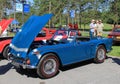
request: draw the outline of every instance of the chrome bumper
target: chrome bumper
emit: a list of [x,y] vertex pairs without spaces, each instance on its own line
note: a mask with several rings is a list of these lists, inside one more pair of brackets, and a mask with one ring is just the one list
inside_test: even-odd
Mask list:
[[9,59],[8,59],[12,65],[13,65],[19,68],[22,67],[24,69],[36,69],[38,67],[35,66],[26,64],[25,59],[18,57],[14,56],[11,54],[9,54]]
[[11,64],[19,68],[20,67],[22,67],[24,69],[36,69],[36,66],[29,65],[21,63],[18,63],[14,61],[12,61]]

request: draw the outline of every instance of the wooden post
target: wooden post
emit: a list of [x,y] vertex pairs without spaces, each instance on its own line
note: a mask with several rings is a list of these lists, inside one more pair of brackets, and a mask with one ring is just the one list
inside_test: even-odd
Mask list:
[[[49,13],[51,13],[51,1],[49,1]],[[51,21],[49,19],[49,29],[50,27]]]
[[[13,1],[14,5],[14,21],[16,18],[16,3],[17,2]],[[15,29],[16,28],[16,24],[14,24]]]

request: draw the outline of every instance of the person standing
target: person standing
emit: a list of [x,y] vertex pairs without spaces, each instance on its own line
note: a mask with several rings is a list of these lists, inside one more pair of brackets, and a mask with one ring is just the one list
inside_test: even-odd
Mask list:
[[94,38],[96,34],[95,32],[96,30],[96,23],[94,19],[92,19],[90,25],[89,24],[90,28],[90,38]]
[[101,20],[99,20],[96,25],[97,27],[97,35],[98,37],[102,37],[103,30],[104,26]]

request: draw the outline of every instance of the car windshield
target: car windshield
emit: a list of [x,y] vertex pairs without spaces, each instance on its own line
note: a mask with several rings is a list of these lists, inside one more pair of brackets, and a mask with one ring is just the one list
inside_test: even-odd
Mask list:
[[120,32],[120,28],[114,28],[114,30],[112,31],[116,32]]
[[53,37],[52,38],[53,40],[63,42],[70,42],[74,40],[76,35],[76,31],[74,30],[57,30]]

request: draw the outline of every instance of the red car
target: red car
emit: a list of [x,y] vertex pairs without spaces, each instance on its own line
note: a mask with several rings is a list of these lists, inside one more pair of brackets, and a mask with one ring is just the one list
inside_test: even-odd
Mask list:
[[115,26],[112,30],[108,35],[108,38],[113,38],[113,44],[118,43],[120,43],[120,26]]
[[12,18],[8,19],[2,19],[0,22],[0,36],[6,36],[7,34],[7,29],[9,25],[10,25],[13,20]]
[[[9,44],[11,43],[11,39],[14,37],[1,37],[0,40],[0,53],[4,56],[2,57],[7,58],[9,50]],[[57,30],[53,29],[43,28],[42,32],[39,33],[37,37],[36,37],[34,41],[47,40],[49,40],[55,32]]]

